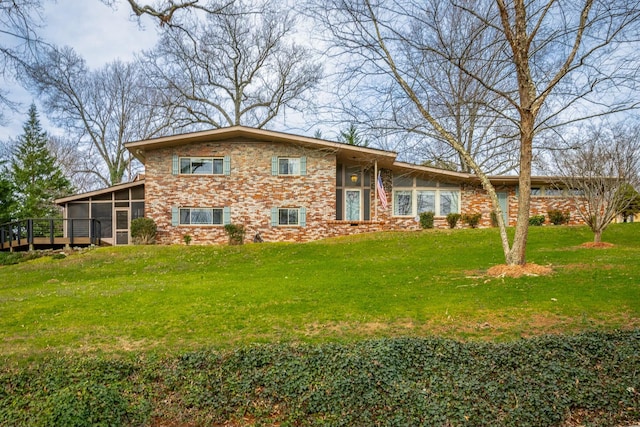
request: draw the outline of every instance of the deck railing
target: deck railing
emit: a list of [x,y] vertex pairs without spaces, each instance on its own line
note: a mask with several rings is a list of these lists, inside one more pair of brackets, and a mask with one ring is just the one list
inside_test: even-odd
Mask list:
[[83,244],[99,245],[101,235],[101,225],[99,220],[89,218],[39,218],[37,219],[25,219],[0,225],[0,250],[14,248],[28,247],[32,248],[36,245],[47,246]]

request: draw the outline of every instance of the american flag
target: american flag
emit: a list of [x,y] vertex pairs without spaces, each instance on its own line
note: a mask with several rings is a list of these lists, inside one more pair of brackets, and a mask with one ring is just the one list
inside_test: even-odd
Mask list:
[[379,171],[376,183],[377,188],[378,196],[380,200],[382,207],[386,209],[388,205],[386,192],[385,192],[382,180],[381,174]]

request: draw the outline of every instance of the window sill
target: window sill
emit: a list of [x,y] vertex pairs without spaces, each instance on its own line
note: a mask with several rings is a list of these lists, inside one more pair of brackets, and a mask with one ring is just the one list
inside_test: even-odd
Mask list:
[[359,220],[355,221],[343,220],[331,220],[326,222],[331,225],[367,225],[384,224],[384,222],[379,220],[378,221],[372,220]]

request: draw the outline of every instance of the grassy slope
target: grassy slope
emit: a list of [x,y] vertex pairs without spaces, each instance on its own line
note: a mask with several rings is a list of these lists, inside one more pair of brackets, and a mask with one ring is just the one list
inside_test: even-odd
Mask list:
[[503,261],[496,229],[374,234],[303,244],[269,244],[226,247],[175,246],[102,248],[60,260],[44,258],[0,269],[0,354],[13,359],[53,352],[145,350],[182,351],[210,345],[226,348],[251,342],[352,340],[364,337],[399,335],[438,335],[457,338],[483,338],[499,340],[550,332],[573,332],[595,328],[640,327],[640,224],[613,225],[603,237],[617,246],[609,249],[584,249],[577,246],[593,237],[586,228],[548,227],[530,229],[528,260],[555,267],[555,273],[549,277],[487,278],[482,271]]

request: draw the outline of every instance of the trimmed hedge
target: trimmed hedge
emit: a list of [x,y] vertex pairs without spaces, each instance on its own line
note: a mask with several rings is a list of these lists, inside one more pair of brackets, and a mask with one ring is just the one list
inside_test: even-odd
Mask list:
[[373,340],[347,344],[330,343],[321,345],[281,344],[255,346],[228,352],[202,351],[187,353],[175,358],[158,359],[151,357],[119,360],[62,358],[44,361],[22,370],[3,370],[0,376],[0,426],[50,425],[80,426],[91,425],[243,425],[250,419],[254,425],[350,426],[355,425],[420,426],[561,426],[570,420],[587,425],[613,425],[640,420],[640,330],[620,332],[595,332],[572,336],[547,336],[501,344],[459,342],[436,338],[400,338]]

